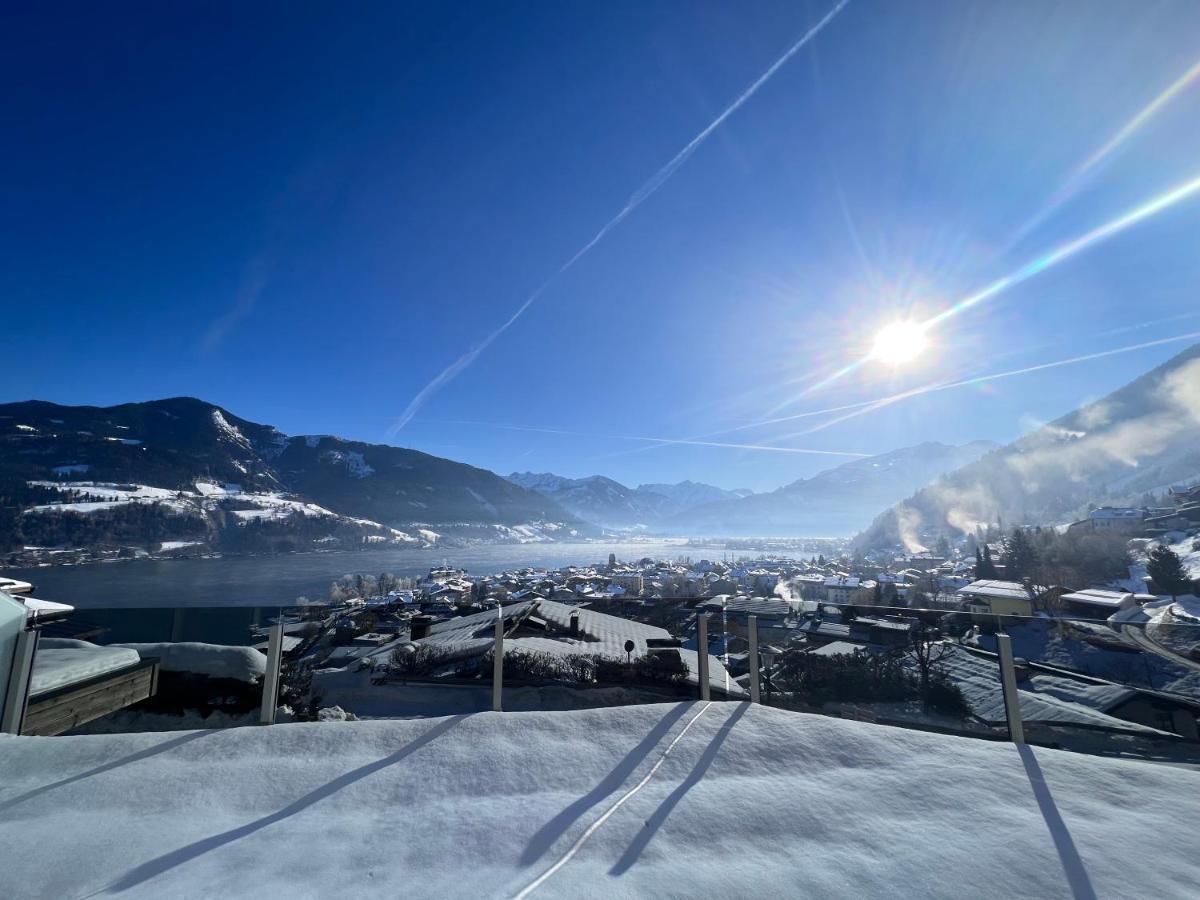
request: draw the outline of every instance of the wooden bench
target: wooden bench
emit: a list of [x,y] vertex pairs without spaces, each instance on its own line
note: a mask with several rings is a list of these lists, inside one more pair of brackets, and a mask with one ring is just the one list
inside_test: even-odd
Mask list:
[[146,658],[135,664],[29,698],[20,734],[48,736],[58,735],[91,721],[155,695],[158,686],[159,660],[155,658]]

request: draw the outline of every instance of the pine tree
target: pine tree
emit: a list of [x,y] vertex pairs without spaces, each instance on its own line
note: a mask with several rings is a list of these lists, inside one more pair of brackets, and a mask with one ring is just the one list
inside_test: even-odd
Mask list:
[[1014,528],[1004,545],[1004,551],[1007,577],[1011,580],[1016,581],[1032,576],[1038,565],[1038,555],[1026,532],[1019,528]]
[[1158,588],[1175,598],[1191,590],[1191,582],[1178,554],[1165,545],[1159,545],[1151,551],[1146,570]]
[[994,562],[991,556],[990,549],[987,544],[983,544],[981,551],[977,552],[976,559],[975,576],[977,580],[995,579],[997,574]]

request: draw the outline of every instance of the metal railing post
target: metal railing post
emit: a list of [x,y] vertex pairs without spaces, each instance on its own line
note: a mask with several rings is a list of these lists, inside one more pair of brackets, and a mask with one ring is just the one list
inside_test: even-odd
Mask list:
[[707,615],[702,613],[697,616],[697,635],[698,673],[700,701],[710,701]]
[[1025,744],[1023,724],[1020,710],[1015,668],[1012,650],[1011,637],[1002,631],[996,634],[1002,688],[1010,739],[1015,744]]
[[3,717],[0,723],[0,732],[17,735],[21,734],[27,705],[33,664],[39,633],[36,629],[21,631],[18,635],[3,708]]
[[278,622],[270,627],[269,634],[266,670],[264,677],[262,703],[260,713],[260,724],[271,725],[275,723],[280,681],[284,627],[283,622]]
[[503,649],[505,625],[505,620],[501,617],[496,620],[495,631],[493,673],[492,709],[497,712],[502,711],[503,667]]
[[757,615],[749,615],[748,620],[748,632],[749,654],[748,659],[750,679],[750,701],[755,704],[760,703],[760,674],[758,646]]

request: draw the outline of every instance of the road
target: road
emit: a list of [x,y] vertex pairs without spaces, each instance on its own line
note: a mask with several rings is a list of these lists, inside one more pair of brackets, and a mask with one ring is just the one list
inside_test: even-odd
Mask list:
[[1145,651],[1155,654],[1171,662],[1195,671],[1200,671],[1200,663],[1153,640],[1146,632],[1146,626],[1151,622],[1142,610],[1133,611],[1124,618],[1114,621],[1123,639]]

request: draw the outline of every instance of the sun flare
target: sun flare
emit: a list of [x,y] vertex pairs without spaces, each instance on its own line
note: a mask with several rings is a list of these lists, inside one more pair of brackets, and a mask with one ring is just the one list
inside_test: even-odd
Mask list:
[[920,323],[909,321],[896,321],[885,326],[875,336],[872,347],[871,358],[892,365],[906,365],[920,357],[928,345],[925,329]]

